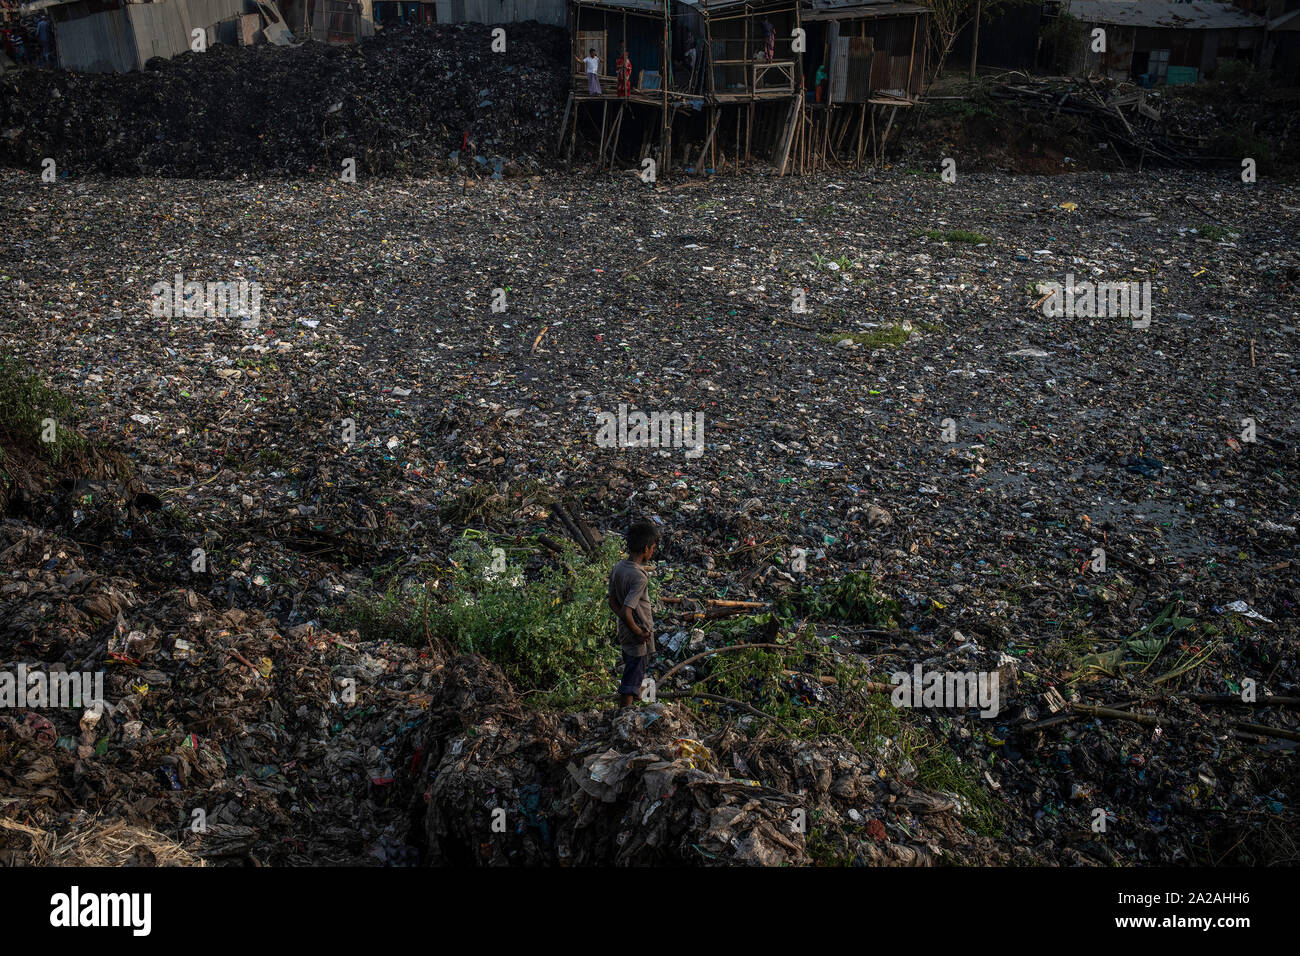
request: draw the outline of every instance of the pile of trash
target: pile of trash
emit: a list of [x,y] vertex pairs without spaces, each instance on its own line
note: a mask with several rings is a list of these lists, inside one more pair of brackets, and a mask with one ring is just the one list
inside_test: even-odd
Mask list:
[[1075,173],[1087,170],[1121,171],[1156,167],[1193,168],[1204,167],[1239,168],[1244,157],[1254,158],[1262,171],[1278,173],[1290,170],[1295,160],[1292,146],[1300,132],[1300,89],[1275,83],[1265,74],[1252,74],[1237,82],[1217,82],[1150,89],[1101,77],[1031,76],[1013,73],[985,79],[972,88],[964,81],[934,89],[909,130],[899,129],[897,148],[907,161],[937,168],[944,158],[952,158],[960,169],[1038,174]]
[[[461,542],[502,547],[512,576],[573,558],[550,539],[617,534],[642,515],[664,529],[656,576],[670,596],[658,618],[671,635],[700,626],[705,647],[773,636],[768,606],[797,589],[823,594],[852,573],[868,573],[898,607],[895,623],[865,627],[825,613],[802,633],[880,680],[896,669],[1005,674],[997,716],[915,711],[896,717],[952,758],[965,789],[905,769],[858,741],[863,773],[944,800],[978,786],[1006,850],[1067,863],[1268,863],[1294,857],[1297,665],[1300,433],[1293,411],[1300,338],[1300,193],[1292,180],[1175,173],[1016,178],[960,172],[955,183],[893,169],[812,182],[747,180],[646,184],[631,175],[484,182],[210,183],[200,210],[190,182],[87,177],[50,187],[29,173],[0,172],[15,201],[0,209],[0,347],[22,356],[81,409],[80,430],[125,458],[138,486],[109,475],[77,476],[27,500],[0,525],[0,614],[5,662],[106,663],[122,721],[82,730],[80,712],[49,717],[51,728],[5,724],[5,816],[49,833],[83,806],[160,828],[188,849],[187,814],[271,835],[258,860],[524,860],[599,859],[583,831],[621,834],[673,784],[665,828],[638,856],[693,860],[686,839],[729,861],[748,832],[771,859],[870,858],[857,848],[830,855],[817,810],[874,830],[882,793],[798,797],[797,753],[839,749],[805,727],[744,749],[721,731],[753,716],[745,707],[661,701],[660,718],[620,735],[618,719],[577,703],[544,717],[523,706],[539,698],[424,642],[385,644],[369,621],[335,623],[351,597],[435,585]],[[196,279],[255,279],[265,288],[262,322],[151,314],[150,286],[179,272]],[[1151,283],[1152,316],[1046,315],[1044,286],[1068,281]],[[704,416],[699,443],[614,447],[599,443],[600,420],[623,411]],[[835,713],[838,691],[794,667],[767,684],[723,692],[760,711],[795,694],[810,722]],[[688,812],[684,790],[714,808],[754,805],[724,839]],[[719,690],[723,666],[696,666],[665,691]],[[338,675],[375,694],[374,712],[343,711]],[[741,622],[718,618],[708,600],[758,604]],[[921,842],[971,860],[979,847],[932,836]],[[698,652],[687,638],[654,663],[655,673]],[[164,766],[201,789],[202,805],[173,789]],[[240,859],[239,830],[209,860]],[[801,845],[785,811],[808,807]],[[498,808],[511,838],[490,842]]]
[[478,656],[458,658],[441,671],[422,746],[424,767],[417,783],[424,805],[427,861],[436,865],[806,865],[815,858],[819,844],[841,839],[840,854],[858,865],[914,865],[990,861],[998,854],[960,822],[960,798],[909,785],[836,738],[801,739],[755,733],[753,716],[743,716],[709,733],[682,704],[658,702],[624,710],[524,714],[499,669]]
[[829,840],[859,863],[915,865],[994,858],[998,852],[960,823],[961,799],[911,785],[841,740],[756,735],[751,716],[710,731],[682,705],[660,703],[622,712],[528,710],[497,667],[477,655],[445,657],[441,649],[353,641],[312,625],[280,628],[256,611],[217,608],[188,588],[144,592],[140,578],[106,572],[71,539],[10,520],[0,522],[0,643],[5,671],[104,672],[103,708],[20,709],[0,715],[0,856],[6,863],[131,865],[278,864],[512,864],[573,863],[807,864]]
[[59,176],[81,177],[90,174],[215,178],[316,176],[340,179],[346,159],[354,159],[356,177],[428,173],[460,164],[482,175],[514,175],[541,169],[552,146],[567,93],[569,48],[566,30],[531,22],[507,25],[505,51],[493,53],[491,28],[477,24],[398,27],[350,47],[308,42],[295,47],[214,45],[204,52],[151,60],[144,71],[121,74],[84,74],[55,70],[21,70],[0,77],[0,164],[39,171],[45,158],[54,159]]
[[1172,136],[1182,137],[1210,155],[1221,158],[1226,164],[1239,165],[1243,158],[1252,157],[1264,171],[1291,172],[1296,164],[1295,144],[1300,135],[1300,86],[1278,83],[1268,72],[1249,71],[1238,77],[1169,88],[1163,94],[1162,123]]
[[285,630],[255,611],[217,607],[187,588],[160,589],[121,566],[104,568],[94,552],[67,538],[11,519],[0,524],[0,665],[6,673],[103,674],[102,709],[93,709],[88,698],[70,709],[5,709],[0,720],[0,810],[26,828],[0,828],[0,853],[18,859],[42,855],[40,833],[52,833],[66,845],[66,830],[86,827],[89,816],[154,831],[197,859],[218,862],[299,863],[398,862],[406,854],[402,810],[388,805],[385,794],[395,780],[403,736],[422,721],[431,669],[421,652],[410,647],[351,643],[331,632],[305,624]]

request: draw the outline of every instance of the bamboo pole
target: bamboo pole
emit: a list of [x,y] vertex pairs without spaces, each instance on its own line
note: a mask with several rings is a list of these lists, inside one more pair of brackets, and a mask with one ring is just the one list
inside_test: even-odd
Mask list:
[[602,117],[601,130],[599,144],[597,168],[599,168],[603,163],[606,135],[606,129],[608,117],[608,100],[603,100],[602,105]]
[[898,106],[891,107],[890,115],[885,129],[882,134],[881,149],[881,157],[884,158],[884,151],[887,146],[887,141],[895,119],[897,115]]
[[[752,55],[750,33],[750,8],[747,2],[744,7],[744,43],[741,60],[752,60]],[[750,69],[744,69],[745,85],[749,90],[752,104],[752,90],[750,82]]]
[[611,134],[612,141],[610,151],[609,168],[612,172],[616,159],[616,155],[618,143],[621,136],[621,128],[624,118],[624,114],[627,108],[627,103],[620,104],[620,108],[616,118],[614,128]]
[[813,145],[813,114],[805,109],[803,113],[803,124],[801,128],[802,134],[800,138],[800,176],[806,176],[809,171],[809,147]]
[[866,123],[866,116],[867,104],[863,103],[860,107],[855,168],[861,170],[863,159],[863,150],[864,134]]
[[745,160],[748,164],[752,159],[751,155],[752,135],[754,119],[754,102],[751,100],[748,105],[745,135]]
[[877,106],[873,103],[871,108],[872,120],[871,133],[873,153],[873,166],[879,165],[881,152],[880,147],[880,139],[877,121]]
[[670,168],[671,126],[668,91],[669,79],[668,65],[670,58],[670,0],[663,0],[663,33],[661,47],[660,82],[662,99],[661,165],[663,174],[667,174]]
[[799,168],[801,176],[806,175],[807,169],[809,138],[810,140],[810,129],[812,121],[806,107],[802,112],[800,134],[800,157]]
[[797,109],[796,117],[794,154],[792,160],[792,175],[802,175],[802,154],[804,139],[804,112],[802,106]]
[[576,146],[578,126],[578,120],[581,107],[581,102],[575,101],[574,108],[572,114],[572,129],[569,141],[569,146],[566,155],[566,165],[571,163]]
[[[1174,729],[1188,727],[1188,721],[1181,719],[1128,712],[1111,707],[1097,706],[1071,702],[1068,706],[1068,715],[1061,715],[1027,726],[1025,730],[1040,730],[1055,723],[1078,717],[1121,720],[1148,726]],[[1300,732],[1284,728],[1277,728],[1246,722],[1233,722],[1234,729],[1255,735],[1295,741],[1300,741]]]
[[909,99],[911,96],[911,82],[915,56],[915,47],[917,31],[917,27],[920,19],[919,15],[914,15],[913,20],[913,27],[911,45],[909,53],[909,70],[906,84],[904,90],[905,94]]
[[830,143],[830,131],[832,115],[828,105],[823,112],[823,137],[821,149],[821,165],[824,170],[829,169],[827,153]]
[[710,107],[710,114],[707,134],[704,142],[700,150],[697,165],[702,173],[705,163],[706,155],[710,152],[713,143],[716,130],[720,120],[721,114],[717,107]]
[[568,129],[570,112],[575,108],[573,91],[568,97],[560,126],[559,136],[555,150],[557,157],[562,149],[564,144],[565,134]]
[[841,149],[842,149],[845,137],[853,125],[851,112],[847,111],[841,111],[842,120],[837,138],[833,149],[833,153],[838,156]]
[[661,603],[675,605],[690,601],[712,607],[722,607],[754,609],[758,610],[771,608],[770,602],[741,601],[722,599],[706,599],[698,600],[674,596],[660,598]]
[[804,128],[802,159],[801,167],[803,175],[807,175],[810,170],[810,163],[812,158],[811,153],[813,145],[813,132],[815,121],[814,116],[810,110],[806,112]]

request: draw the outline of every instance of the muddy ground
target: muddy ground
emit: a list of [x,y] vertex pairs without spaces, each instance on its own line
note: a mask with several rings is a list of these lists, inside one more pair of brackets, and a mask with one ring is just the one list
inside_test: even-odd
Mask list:
[[[0,752],[5,817],[52,832],[84,824],[84,809],[147,824],[219,862],[846,862],[1273,863],[1295,861],[1295,709],[1172,699],[1173,694],[1296,696],[1297,354],[1300,189],[1268,178],[1247,187],[1232,173],[1012,177],[963,174],[955,185],[898,169],[798,182],[759,177],[648,186],[631,174],[473,183],[78,179],[53,185],[10,171],[0,179],[0,343],[74,401],[76,429],[131,462],[132,486],[81,474],[17,503],[0,523],[0,656],[13,662],[109,663],[111,701],[131,701],[100,728],[8,718]],[[876,753],[812,733],[785,736],[735,708],[661,701],[648,721],[592,705],[568,715],[530,709],[479,659],[349,635],[339,608],[390,570],[443,564],[467,527],[526,541],[555,527],[538,487],[572,497],[599,532],[621,532],[633,516],[653,516],[666,535],[655,572],[667,595],[764,601],[866,569],[901,609],[886,629],[811,622],[803,633],[878,674],[927,669],[997,671],[1004,679],[1000,714],[907,712],[952,754],[991,816],[971,819],[968,798],[920,781],[887,740]],[[260,282],[260,322],[151,314],[151,287],[179,273],[187,280]],[[1112,317],[1046,318],[1040,282],[1150,281],[1151,327]],[[620,407],[704,415],[703,449],[598,448],[596,415]],[[1051,689],[1068,701],[1149,715],[1149,723],[1076,714],[1049,727]],[[340,710],[338,679],[352,675],[368,688],[364,713]],[[182,828],[198,804],[227,828],[206,843]],[[797,806],[816,807],[822,844],[782,823]],[[488,810],[499,805],[526,819],[494,844]],[[1142,632],[1169,606],[1190,624]],[[672,810],[653,840],[643,828],[658,805]],[[467,506],[481,488],[499,496],[492,509]],[[707,628],[706,644],[737,639]]]

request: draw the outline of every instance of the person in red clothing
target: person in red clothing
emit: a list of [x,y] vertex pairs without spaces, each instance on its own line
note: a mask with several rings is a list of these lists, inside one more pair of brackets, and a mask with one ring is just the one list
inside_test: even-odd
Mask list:
[[619,57],[616,63],[617,85],[617,96],[626,97],[630,96],[630,80],[632,72],[632,65],[625,46],[623,46]]

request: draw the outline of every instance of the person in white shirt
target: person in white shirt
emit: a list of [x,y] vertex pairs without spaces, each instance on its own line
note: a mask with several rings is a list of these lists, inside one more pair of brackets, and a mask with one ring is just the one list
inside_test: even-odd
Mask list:
[[588,92],[593,95],[601,95],[602,91],[599,80],[599,69],[600,61],[596,51],[593,47],[589,52],[589,56],[585,58],[574,58],[584,64],[588,83]]

